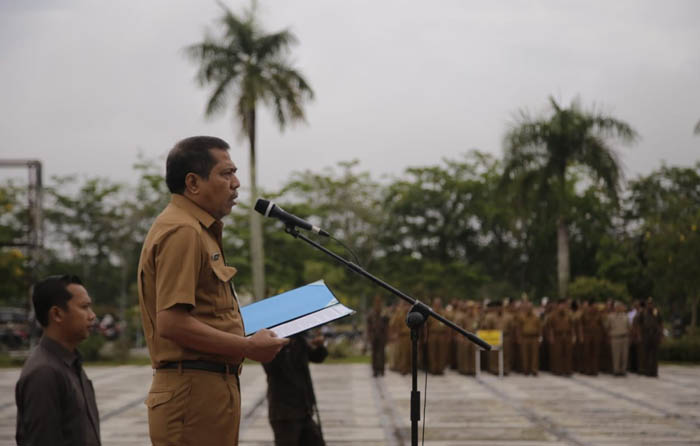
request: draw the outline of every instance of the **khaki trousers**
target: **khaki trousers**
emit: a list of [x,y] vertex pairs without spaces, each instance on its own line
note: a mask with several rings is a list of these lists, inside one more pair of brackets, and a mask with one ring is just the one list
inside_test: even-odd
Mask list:
[[145,402],[148,408],[149,433],[153,446],[198,446],[202,445],[213,446],[233,446],[238,444],[240,416],[240,394],[238,376],[234,374],[224,374],[195,370],[169,370],[156,370],[153,379],[151,388]]
[[629,349],[628,342],[628,336],[624,335],[625,336],[617,336],[611,337],[612,365],[614,374],[622,374],[626,373],[627,369],[628,353]]
[[523,336],[520,341],[520,346],[522,365],[522,371],[526,374],[530,373],[534,374],[538,373],[539,365],[539,336]]

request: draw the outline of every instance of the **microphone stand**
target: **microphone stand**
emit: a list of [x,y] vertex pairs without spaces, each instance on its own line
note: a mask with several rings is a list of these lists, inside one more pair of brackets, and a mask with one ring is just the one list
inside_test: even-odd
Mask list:
[[472,333],[467,331],[435,312],[427,305],[395,288],[368,272],[358,265],[336,254],[300,233],[293,224],[286,224],[285,231],[294,237],[302,240],[338,261],[354,272],[366,278],[412,305],[406,318],[406,323],[411,330],[411,343],[412,353],[411,357],[412,377],[411,406],[410,412],[411,426],[411,446],[418,446],[418,422],[420,418],[420,393],[417,389],[417,342],[420,329],[428,317],[432,317],[456,331],[483,349],[488,351],[492,349],[490,345]]

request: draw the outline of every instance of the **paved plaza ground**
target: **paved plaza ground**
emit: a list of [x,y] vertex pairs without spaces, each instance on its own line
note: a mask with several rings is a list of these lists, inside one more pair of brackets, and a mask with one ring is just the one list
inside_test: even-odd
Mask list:
[[[483,373],[478,379],[462,376],[450,371],[443,376],[428,376],[426,445],[435,446],[484,445],[493,446],[576,445],[580,446],[645,445],[700,445],[700,367],[680,366],[661,366],[659,379],[635,376],[617,378],[607,375],[564,378],[542,373],[538,378],[513,375],[502,379]],[[410,377],[391,373],[380,379],[372,378],[368,364],[337,365],[312,365],[312,373],[319,403],[325,437],[329,445],[410,446],[409,411]],[[152,371],[149,367],[123,366],[119,367],[88,367],[87,372],[95,386],[101,417],[102,439],[105,446],[149,445],[144,400],[150,383]],[[265,399],[266,381],[262,368],[256,364],[245,367],[241,379],[243,390],[243,418],[241,426],[241,445],[252,446],[271,445],[273,436],[268,424]],[[14,445],[16,410],[14,402],[14,386],[20,369],[2,369],[0,373],[0,445]],[[420,374],[419,385],[423,398],[424,375]]]

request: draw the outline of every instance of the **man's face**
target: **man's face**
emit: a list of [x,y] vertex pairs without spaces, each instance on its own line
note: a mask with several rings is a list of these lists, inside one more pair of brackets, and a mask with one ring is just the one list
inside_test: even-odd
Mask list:
[[92,301],[86,290],[82,285],[76,284],[69,284],[66,289],[71,293],[72,297],[67,302],[67,310],[61,312],[63,316],[61,323],[61,327],[66,337],[75,342],[78,343],[84,340],[89,336],[91,327],[95,321],[95,315],[91,307]]
[[228,151],[217,149],[210,149],[209,153],[216,163],[212,168],[207,179],[201,179],[200,188],[200,197],[197,203],[215,218],[220,219],[229,214],[232,208],[236,203],[236,199],[238,196],[237,189],[241,186],[236,174],[237,168],[230,158]]

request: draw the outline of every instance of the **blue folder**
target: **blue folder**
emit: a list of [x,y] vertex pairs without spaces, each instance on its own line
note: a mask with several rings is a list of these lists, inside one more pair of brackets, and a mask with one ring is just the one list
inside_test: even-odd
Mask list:
[[242,307],[241,312],[245,327],[245,336],[251,335],[263,328],[272,328],[334,306],[339,306],[348,311],[342,311],[344,315],[355,313],[341,304],[326,285],[325,281],[321,280]]

